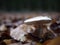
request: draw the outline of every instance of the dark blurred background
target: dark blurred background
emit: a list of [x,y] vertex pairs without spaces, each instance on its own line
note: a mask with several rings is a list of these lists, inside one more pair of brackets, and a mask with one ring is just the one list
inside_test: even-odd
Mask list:
[[58,0],[0,0],[0,11],[16,11],[20,12],[21,11],[52,11],[59,12],[60,10],[60,1]]

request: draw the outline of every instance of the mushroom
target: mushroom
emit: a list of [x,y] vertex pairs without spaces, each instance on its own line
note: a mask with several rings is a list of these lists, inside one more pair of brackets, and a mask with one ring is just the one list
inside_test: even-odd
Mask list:
[[[56,38],[57,36],[57,35],[50,27],[50,26],[55,20],[54,21],[51,17],[45,16],[36,16],[38,17],[31,18],[24,21],[24,23],[31,24],[29,23],[33,23],[33,24],[38,26],[40,25],[43,29],[43,30],[44,34],[43,35],[47,32],[45,30],[44,32],[45,28],[48,32],[49,30]],[[34,23],[35,23],[36,24],[34,24]],[[44,27],[43,28],[43,26],[44,26]],[[47,28],[48,29],[46,29],[46,28]]]

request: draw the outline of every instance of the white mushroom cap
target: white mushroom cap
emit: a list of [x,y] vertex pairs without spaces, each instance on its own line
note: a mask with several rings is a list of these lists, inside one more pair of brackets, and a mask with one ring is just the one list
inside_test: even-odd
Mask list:
[[31,18],[24,21],[24,23],[36,21],[47,20],[53,20],[49,17],[45,16],[39,16],[37,17]]

